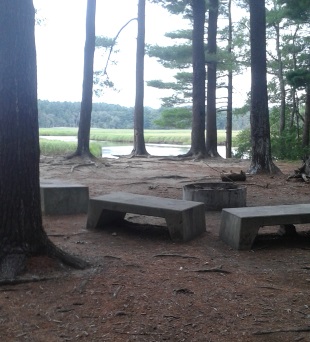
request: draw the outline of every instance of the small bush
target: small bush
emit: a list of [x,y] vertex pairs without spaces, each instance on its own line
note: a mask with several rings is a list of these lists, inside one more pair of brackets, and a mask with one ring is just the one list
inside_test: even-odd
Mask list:
[[251,156],[251,135],[250,128],[241,131],[237,134],[233,141],[233,145],[236,146],[236,151],[233,153],[234,157],[239,158],[250,158]]
[[302,148],[300,138],[298,138],[297,129],[295,127],[286,130],[280,135],[278,131],[271,131],[271,135],[272,155],[277,159],[284,160],[282,159],[295,160],[301,159],[305,156],[309,154],[309,148]]

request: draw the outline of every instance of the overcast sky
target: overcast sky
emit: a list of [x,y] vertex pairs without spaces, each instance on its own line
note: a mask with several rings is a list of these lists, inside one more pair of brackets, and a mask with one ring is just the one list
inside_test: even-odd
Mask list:
[[[34,4],[38,12],[38,17],[44,19],[41,25],[36,27],[36,36],[38,75],[38,98],[53,101],[81,101],[82,91],[83,64],[85,37],[86,0],[34,0]],[[133,20],[120,35],[117,47],[120,52],[114,55],[117,65],[111,65],[108,70],[110,79],[114,82],[119,92],[115,92],[107,90],[100,98],[94,97],[94,101],[99,101],[129,106],[133,106],[135,99],[135,65],[137,22]],[[120,28],[129,20],[137,16],[137,0],[129,0],[109,1],[97,0],[96,35],[115,37]],[[179,17],[170,15],[158,5],[146,4],[146,42],[152,44],[171,44],[170,39],[164,37],[164,33],[186,27],[186,22]],[[158,79],[170,80],[175,71],[171,72],[164,68],[153,58],[145,58],[145,80]],[[159,98],[167,95],[162,92],[150,87],[145,87],[145,105],[156,107],[160,106]],[[106,63],[106,56],[102,57],[96,56],[95,62],[96,68],[104,67]]]
[[[38,12],[38,18],[43,19],[42,24],[36,27],[36,38],[38,73],[38,97],[43,100],[58,101],[81,101],[82,93],[83,65],[85,36],[86,5],[88,0],[34,0],[34,4]],[[114,82],[118,92],[106,89],[100,98],[94,96],[93,101],[119,104],[125,106],[134,106],[135,98],[135,66],[137,22],[133,20],[119,36],[117,47],[120,53],[115,54],[113,59],[117,61],[117,65],[111,65],[108,70],[110,79]],[[130,19],[137,17],[137,8],[138,0],[127,0],[109,1],[97,0],[96,23],[96,35],[108,36],[114,38],[121,27]],[[163,37],[166,32],[188,28],[187,22],[180,17],[170,14],[158,5],[146,3],[146,43],[164,45],[172,44],[171,39]],[[145,80],[160,79],[167,81],[173,80],[172,75],[177,72],[162,67],[155,59],[145,56]],[[161,105],[160,97],[168,96],[172,93],[164,92],[151,87],[145,87],[145,96],[144,105],[157,108]],[[106,61],[106,57],[95,56],[95,68],[104,68]],[[238,89],[236,96],[244,96]],[[246,83],[244,78],[241,83]]]

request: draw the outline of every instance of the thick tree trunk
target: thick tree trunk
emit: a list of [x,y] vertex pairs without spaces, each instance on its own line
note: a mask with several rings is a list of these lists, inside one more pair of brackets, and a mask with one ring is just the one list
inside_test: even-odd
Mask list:
[[205,64],[204,39],[205,9],[205,0],[197,0],[192,2],[193,19],[192,48],[193,79],[193,93],[192,122],[191,148],[188,154],[196,157],[203,158],[206,156],[205,139],[205,133],[204,129],[205,125],[205,79],[206,75]]
[[249,172],[253,174],[260,173],[274,173],[280,171],[273,163],[271,155],[270,133],[269,116],[266,73],[267,75],[266,54],[266,28],[265,5],[265,1],[250,0],[250,30],[251,52],[251,111],[250,115],[251,129],[252,157],[251,164]]
[[[232,114],[233,84],[233,74],[231,70],[229,70],[228,73],[228,91],[227,108],[226,129],[226,158],[231,158],[232,156]],[[229,28],[228,48],[228,52],[231,56],[232,50],[232,29],[233,31],[232,25],[231,4],[231,0],[229,0],[228,3]]]
[[218,7],[219,5],[218,0],[209,0],[209,10],[208,33],[208,53],[212,60],[208,62],[207,75],[207,105],[206,134],[206,148],[208,157],[219,157],[217,149],[217,135],[216,102],[216,85],[217,63],[217,41],[216,43],[217,31]]
[[[40,197],[39,162],[39,141],[37,95],[36,56],[34,34],[34,8],[31,0],[5,0],[0,2],[0,39],[1,43],[0,54],[0,278],[13,278],[22,268],[27,255],[54,255],[59,254],[59,250],[49,241],[42,225]],[[65,261],[67,254],[63,253],[62,259]]]
[[138,7],[138,33],[137,42],[136,65],[136,96],[135,100],[134,121],[134,147],[131,155],[138,156],[144,156],[148,155],[145,145],[144,134],[144,67],[145,45],[145,0],[139,0]]
[[90,141],[91,116],[92,110],[93,79],[93,70],[95,46],[95,27],[96,5],[96,0],[88,0],[87,3],[86,26],[86,35],[84,51],[84,69],[83,84],[81,108],[80,115],[78,135],[78,141],[77,150],[73,156],[82,156],[92,158],[94,158],[90,151],[89,145]]

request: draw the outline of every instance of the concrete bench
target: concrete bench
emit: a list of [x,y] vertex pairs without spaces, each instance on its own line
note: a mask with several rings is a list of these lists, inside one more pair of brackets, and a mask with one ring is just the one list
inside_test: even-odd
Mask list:
[[80,184],[70,183],[55,179],[51,180],[41,179],[40,182],[41,210],[44,215],[70,215],[83,213],[87,213],[88,207],[89,196],[89,192],[88,187]]
[[255,239],[258,233],[259,228],[265,226],[279,225],[296,224],[310,223],[310,204],[297,204],[295,205],[263,206],[255,207],[247,207],[227,209],[223,209],[221,215],[220,239],[235,249],[242,250],[250,250]]
[[203,203],[150,196],[119,192],[108,194],[89,199],[87,229],[102,228],[111,222],[124,219],[126,213],[130,213],[150,216],[161,217],[166,219],[167,226],[172,240],[177,241],[188,241],[206,231],[205,220],[205,211]]

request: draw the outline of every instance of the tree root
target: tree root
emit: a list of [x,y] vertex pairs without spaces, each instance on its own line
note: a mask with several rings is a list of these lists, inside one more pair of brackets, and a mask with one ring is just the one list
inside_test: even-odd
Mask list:
[[26,263],[27,259],[33,256],[46,256],[58,261],[63,264],[76,269],[84,269],[89,266],[89,263],[60,249],[50,241],[45,233],[43,233],[42,240],[38,245],[34,246],[27,246],[27,248],[16,248],[9,252],[5,254],[1,255],[0,262],[0,284],[7,284],[6,282],[12,284],[14,279],[18,280],[18,275],[25,271]]
[[71,167],[71,173],[77,168],[87,166],[93,166],[98,167],[98,165],[94,162],[87,162],[89,163],[85,163],[74,165]]
[[32,277],[24,277],[16,278],[0,279],[0,286],[11,285],[16,285],[29,283],[36,282],[40,282],[58,279],[59,277],[60,276],[48,277],[40,277],[34,276]]
[[232,272],[225,270],[224,269],[223,271],[222,266],[220,266],[218,267],[202,269],[193,270],[192,272],[205,273],[213,272],[220,273],[230,274]]
[[279,329],[271,330],[261,331],[257,331],[252,334],[254,335],[264,335],[276,333],[280,333],[295,332],[310,332],[310,327],[300,327],[302,328],[297,328]]
[[89,265],[89,263],[81,259],[66,252],[55,246],[52,242],[48,242],[47,251],[47,256],[51,257],[52,258],[57,259],[64,264],[70,267],[77,269],[82,269],[80,270],[87,268]]
[[165,253],[161,254],[157,254],[152,257],[178,257],[186,259],[188,258],[189,259],[198,259],[197,257],[193,256],[184,255],[176,254],[168,254]]
[[309,182],[310,175],[309,177],[307,174],[303,173],[298,173],[298,170],[295,170],[295,174],[288,176],[286,180],[289,181],[291,179],[298,179],[302,180],[306,183],[310,183]]
[[76,157],[80,157],[81,159],[94,161],[98,160],[90,151],[78,152],[80,151],[75,151],[74,153],[64,156],[64,159],[68,160]]

